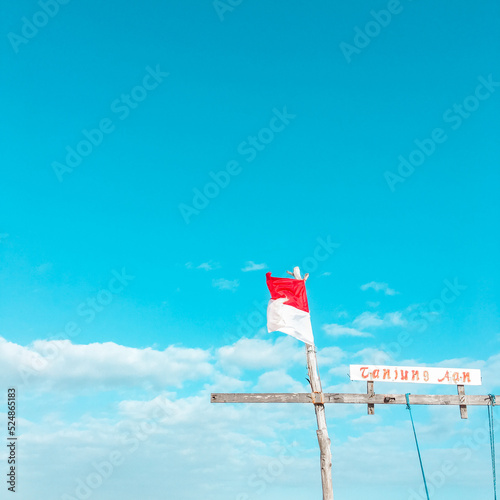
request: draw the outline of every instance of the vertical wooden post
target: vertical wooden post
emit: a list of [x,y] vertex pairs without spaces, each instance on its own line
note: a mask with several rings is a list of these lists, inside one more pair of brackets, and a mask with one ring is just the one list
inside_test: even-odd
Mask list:
[[[370,397],[374,395],[374,382],[372,381],[367,381],[367,393]],[[372,403],[368,403],[368,415],[374,415],[375,411],[375,405]]]
[[[318,403],[314,404],[317,421],[317,435],[320,451],[321,476],[323,492],[323,500],[333,500],[332,469],[332,456],[326,422],[325,408],[324,404]],[[311,388],[314,393],[322,393],[321,383],[317,369],[317,360],[314,345],[306,344],[308,372]]]
[[[331,444],[328,434],[326,421],[325,408],[324,403],[316,403],[314,404],[317,421],[317,435],[320,451],[320,456],[321,474],[323,494],[323,500],[333,500],[332,469],[332,457],[330,444]],[[323,396],[321,383],[317,366],[317,362],[316,353],[314,345],[306,344],[306,350],[308,374],[312,392],[321,394],[321,401],[323,401]],[[293,276],[297,279],[302,279],[299,268],[295,266]],[[305,279],[308,279],[306,274]]]
[[[461,403],[466,403],[465,390],[464,385],[457,385],[457,389],[460,400]],[[466,419],[468,418],[468,414],[467,407],[465,404],[460,404],[460,411],[461,417],[462,419]]]

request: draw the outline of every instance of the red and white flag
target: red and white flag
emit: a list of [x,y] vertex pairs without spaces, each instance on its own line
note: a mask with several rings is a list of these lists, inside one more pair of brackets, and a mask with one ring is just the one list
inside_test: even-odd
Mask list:
[[308,344],[314,344],[314,340],[311,325],[305,285],[305,280],[271,277],[270,271],[266,276],[267,285],[271,294],[271,299],[269,302],[267,310],[267,326],[269,332],[280,331],[296,338]]

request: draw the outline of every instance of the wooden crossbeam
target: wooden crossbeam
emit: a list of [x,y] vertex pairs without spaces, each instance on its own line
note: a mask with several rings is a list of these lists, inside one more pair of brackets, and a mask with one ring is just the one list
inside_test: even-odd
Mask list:
[[[338,403],[351,404],[382,404],[386,405],[397,404],[406,404],[405,394],[373,394],[351,393],[237,393],[211,393],[211,403],[299,403],[332,404]],[[429,395],[411,394],[409,397],[411,405],[449,405],[462,406],[466,405],[479,406],[492,405],[489,395]],[[495,396],[497,401],[500,401],[500,396]]]

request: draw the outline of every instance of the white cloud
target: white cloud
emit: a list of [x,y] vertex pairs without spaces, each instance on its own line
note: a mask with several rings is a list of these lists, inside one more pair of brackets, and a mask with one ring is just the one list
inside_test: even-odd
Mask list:
[[[362,337],[374,337],[368,330],[375,328],[404,327],[408,326],[408,321],[403,317],[403,313],[398,311],[387,313],[381,317],[378,312],[365,311],[351,321],[343,325],[335,323],[327,324],[321,326],[326,333],[335,337],[341,336]],[[348,316],[345,311],[341,311],[335,314],[335,317],[340,318]]]
[[326,366],[334,364],[338,364],[342,359],[346,357],[346,352],[340,348],[335,346],[333,347],[326,347],[319,350],[317,354],[318,362],[319,366]]
[[206,271],[210,271],[215,269],[219,269],[221,267],[219,263],[211,261],[207,262],[202,263],[195,268],[198,269],[202,269]]
[[196,266],[191,262],[186,262],[184,266],[188,269],[199,269],[207,271],[216,270],[214,269],[218,269],[222,266],[217,262],[214,262],[210,260],[211,261],[205,262],[204,262]]
[[248,272],[262,270],[268,267],[265,263],[258,264],[252,261],[247,261],[245,265],[242,269],[243,272]]
[[197,269],[202,269],[206,271],[209,271],[213,269],[212,265],[210,263],[206,262],[207,263],[203,263],[197,266]]
[[391,355],[384,351],[383,350],[370,347],[359,350],[351,356],[354,358],[360,358],[362,363],[375,364],[390,364],[394,361]]
[[255,392],[288,392],[292,393],[299,392],[306,392],[310,391],[304,385],[297,381],[283,370],[273,370],[260,375],[257,383],[254,389]]
[[[311,481],[318,492],[318,451],[314,433],[314,412],[309,405],[210,404],[210,390],[247,392],[246,382],[222,374],[212,378],[201,390],[190,386],[187,397],[160,391],[152,397],[131,395],[136,377],[156,377],[156,366],[149,371],[149,359],[138,354],[139,360],[132,363],[133,374],[120,393],[120,400],[102,405],[98,392],[107,385],[96,383],[92,398],[99,402],[93,406],[77,397],[70,412],[61,400],[61,393],[45,394],[51,413],[39,413],[39,423],[22,420],[24,457],[23,466],[24,484],[22,498],[35,499],[40,497],[40,489],[51,489],[54,498],[60,498],[65,494],[76,498],[75,489],[101,464],[110,460],[110,453],[120,453],[124,462],[102,477],[102,485],[92,490],[92,498],[163,498],[166,483],[173,498],[182,498],[188,481],[191,496],[209,499],[255,497],[295,500],[311,497]],[[327,411],[336,475],[342,479],[347,497],[353,483],[360,494],[378,500],[409,497],[411,489],[421,488],[408,414],[402,406],[388,408],[378,404],[375,417],[366,415],[366,405],[329,405]],[[487,498],[491,475],[486,418],[462,422],[456,408],[431,407],[425,412],[420,412],[418,434],[426,453],[426,469],[432,479],[449,459],[453,462],[442,484],[435,486],[443,498],[456,498],[456,490],[448,491],[450,485],[458,485],[464,498]],[[205,352],[199,361],[190,348],[185,350],[184,362],[194,368],[206,358],[216,369],[221,367],[223,358],[230,363],[260,364],[268,370],[260,375],[255,389],[272,392],[306,391],[288,372],[289,364],[304,364],[304,346],[288,336],[273,341],[242,339],[234,345],[219,349],[214,359]],[[92,384],[100,377],[92,371],[103,369],[117,357],[133,362],[135,351],[145,351],[107,344],[68,347],[78,352],[64,364],[72,383],[90,375]],[[482,367],[485,386],[478,388],[484,394],[495,392],[500,366],[500,355],[496,354],[485,360],[447,360],[442,362]],[[11,385],[12,367],[4,351],[18,360],[35,352],[45,352],[46,344],[26,348],[0,339],[0,377],[6,372]],[[327,358],[343,380],[347,380],[347,366],[334,366],[348,355],[337,347],[319,350],[320,371]],[[324,384],[324,392],[365,392],[367,384],[346,382],[333,385]],[[354,358],[372,360],[376,350],[365,349],[348,356]],[[22,413],[36,404],[23,388]],[[273,471],[269,481],[254,481],[264,471]],[[101,353],[78,349],[102,345]],[[280,462],[283,445],[287,446],[286,462]],[[162,368],[168,370],[171,358],[164,357]],[[0,460],[6,460],[6,452],[0,452]],[[51,376],[61,377],[55,369]],[[384,386],[384,393],[394,389]],[[404,393],[404,387],[397,387],[397,391]],[[340,480],[336,489],[342,492]]]
[[403,318],[402,313],[398,311],[385,314],[382,318],[378,313],[366,311],[356,317],[352,322],[353,326],[362,330],[368,328],[382,328],[400,326],[402,327],[407,326],[407,320]]
[[[55,499],[65,494],[76,497],[74,488],[91,473],[95,476],[95,465],[109,460],[110,452],[120,452],[124,462],[103,478],[102,485],[92,490],[92,498],[119,498],[127,500],[139,497],[161,499],[167,483],[171,498],[183,498],[186,483],[190,482],[190,496],[209,499],[255,497],[295,500],[311,497],[311,483],[319,491],[317,443],[314,434],[314,413],[309,405],[240,405],[210,404],[208,393],[199,392],[193,396],[177,399],[171,394],[162,394],[150,400],[131,399],[120,402],[113,420],[84,416],[69,424],[50,422],[24,429],[23,439],[26,456],[23,465],[24,486],[23,499],[40,498],[39,490],[50,487]],[[408,415],[403,408],[385,408],[377,405],[375,416],[366,416],[366,405],[328,405],[327,415],[334,456],[334,472],[340,479],[336,490],[349,492],[356,483],[356,491],[375,500],[411,497],[410,489],[420,490],[421,481]],[[431,478],[448,462],[446,475],[438,475],[440,483],[433,483],[444,499],[456,498],[456,491],[449,486],[459,484],[463,498],[486,498],[492,474],[486,447],[478,452],[477,431],[481,427],[487,440],[487,420],[465,428],[455,409],[440,407],[428,418],[419,421],[419,438],[426,451],[426,468]],[[285,448],[287,461],[279,461]],[[149,481],[138,480],[147,475]],[[53,460],[45,460],[49,453]]]
[[363,312],[363,313],[356,317],[353,321],[353,325],[361,329],[373,327],[378,327],[382,326],[384,322],[380,317],[378,313],[367,312]]
[[0,382],[7,384],[23,384],[27,387],[33,385],[42,390],[67,389],[87,389],[104,390],[147,383],[152,387],[180,387],[184,381],[198,379],[210,376],[214,372],[210,361],[211,355],[209,351],[171,346],[160,352],[149,347],[143,349],[128,347],[110,342],[84,345],[74,344],[69,340],[38,340],[26,347],[10,342],[0,336]]
[[365,337],[372,337],[371,333],[361,331],[357,329],[333,323],[334,324],[326,324],[322,326],[322,329],[328,334],[335,337],[342,336]]
[[404,327],[408,325],[408,321],[404,318],[403,317],[403,313],[399,311],[395,311],[395,312],[388,313],[384,315],[384,321],[389,323],[392,326],[399,326]]
[[279,367],[289,367],[295,363],[302,362],[305,356],[303,349],[299,348],[297,341],[289,336],[279,336],[276,341],[260,339],[249,339],[243,338],[231,345],[222,347],[217,352],[217,357],[221,365],[225,368],[238,371],[248,369],[279,369]]
[[226,392],[230,391],[235,392],[249,392],[247,390],[251,384],[251,382],[227,375],[220,372],[216,371],[213,378],[213,382],[205,385],[206,390],[210,389],[211,392]]
[[357,418],[351,420],[352,425],[365,425],[370,426],[379,425],[381,422],[381,416],[380,414],[377,414],[373,415],[363,415]]
[[334,316],[337,318],[347,318],[349,317],[349,313],[347,311],[343,310],[337,310],[339,311],[335,311]]
[[385,293],[387,295],[395,295],[399,293],[395,290],[389,287],[387,283],[371,281],[371,282],[362,285],[360,288],[364,291],[371,289],[375,290],[377,292],[381,291]]
[[229,280],[222,278],[218,279],[213,279],[212,282],[213,287],[217,288],[221,290],[229,290],[234,292],[238,287],[239,285],[239,280],[235,279],[236,280]]
[[[322,326],[323,330],[329,335],[336,337],[344,336],[351,337],[374,337],[368,330],[372,328],[406,327],[408,323],[401,312],[397,311],[384,314],[382,317],[377,313],[369,311],[365,311],[358,316],[352,321],[344,325],[340,325],[336,323],[327,324]],[[337,313],[337,317],[342,317],[346,315]]]
[[[40,498],[40,489],[51,489],[53,498],[84,498],[86,480],[95,485],[90,490],[93,498],[120,498],[126,500],[137,498],[164,499],[166,484],[171,498],[183,498],[188,483],[190,498],[216,499],[260,496],[261,490],[267,493],[261,498],[276,498],[275,491],[291,488],[292,494],[286,496],[291,500],[303,499],[310,487],[305,485],[307,478],[316,472],[316,459],[308,455],[308,448],[289,438],[285,432],[291,429],[308,429],[314,420],[310,405],[295,405],[292,417],[288,405],[237,405],[211,404],[209,392],[199,391],[193,396],[180,398],[164,393],[150,400],[127,399],[119,403],[112,419],[78,415],[71,424],[55,421],[23,427],[23,449],[26,455],[23,464],[24,483],[22,498],[28,500]],[[268,481],[252,484],[249,479],[263,471],[274,470]],[[120,456],[120,463],[113,468],[108,465],[112,453]],[[148,476],[149,480],[144,482],[139,479]],[[4,453],[0,458],[7,459]]]

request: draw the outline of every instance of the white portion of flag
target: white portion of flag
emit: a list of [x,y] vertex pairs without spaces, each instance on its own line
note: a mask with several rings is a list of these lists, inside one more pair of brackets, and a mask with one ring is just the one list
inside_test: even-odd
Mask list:
[[310,314],[297,308],[284,304],[287,299],[282,298],[274,300],[270,299],[267,310],[267,324],[268,332],[280,331],[296,338],[299,340],[309,344],[314,344],[314,340],[310,318]]

